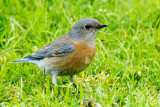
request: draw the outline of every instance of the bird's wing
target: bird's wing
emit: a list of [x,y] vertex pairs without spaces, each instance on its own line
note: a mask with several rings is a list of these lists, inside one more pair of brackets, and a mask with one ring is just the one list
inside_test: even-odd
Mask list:
[[30,55],[24,58],[34,59],[32,60],[38,60],[42,59],[46,57],[57,57],[64,56],[69,53],[73,52],[75,48],[73,44],[71,42],[70,44],[68,43],[65,44],[64,42],[62,46],[59,46],[59,44],[56,45],[55,43],[54,46],[50,45],[50,44],[37,51],[37,52]]
[[35,60],[39,60],[42,59],[46,57],[61,57],[67,55],[69,53],[73,52],[75,49],[75,47],[73,43],[69,38],[68,40],[68,35],[64,35],[58,38],[54,41],[46,46],[45,46],[39,50],[37,52],[30,55],[24,58],[26,58]]

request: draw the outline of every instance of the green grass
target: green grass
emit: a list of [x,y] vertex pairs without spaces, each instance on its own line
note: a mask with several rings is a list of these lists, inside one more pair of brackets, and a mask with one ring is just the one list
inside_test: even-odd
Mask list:
[[[147,107],[151,106],[156,107],[160,105],[160,36],[160,0],[101,0],[80,0],[76,1],[70,0],[65,1],[59,0],[0,0],[0,106],[63,106],[79,106],[84,97],[92,99],[99,103],[104,107],[109,106],[117,106],[113,103],[117,102],[121,106],[130,107]],[[97,39],[97,53],[91,65],[84,71],[84,77],[82,72],[75,76],[75,80],[81,93],[79,98],[71,94],[73,90],[75,90],[68,77],[58,77],[58,85],[57,87],[53,87],[50,76],[44,76],[43,71],[34,65],[26,63],[7,63],[13,60],[19,59],[34,52],[63,34],[67,33],[76,22],[87,17],[95,18],[104,24],[108,24],[109,27],[101,30],[98,34]],[[60,89],[61,93],[62,94],[58,95],[58,88]],[[139,71],[142,75],[137,75]]]

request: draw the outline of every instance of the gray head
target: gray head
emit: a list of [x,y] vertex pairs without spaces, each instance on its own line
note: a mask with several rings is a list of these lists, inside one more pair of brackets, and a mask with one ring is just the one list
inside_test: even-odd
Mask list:
[[96,38],[97,33],[98,29],[105,27],[107,27],[107,25],[101,24],[100,25],[99,21],[93,18],[87,18],[83,19],[76,23],[70,31],[69,34],[70,38],[75,40],[78,41],[82,41],[80,40],[84,41],[88,41],[87,42],[95,40]]

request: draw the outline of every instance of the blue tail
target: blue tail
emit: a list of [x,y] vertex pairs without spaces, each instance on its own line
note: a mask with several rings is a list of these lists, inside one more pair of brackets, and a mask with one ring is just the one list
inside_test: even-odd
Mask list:
[[27,62],[31,60],[27,58],[24,58],[22,59],[11,61],[11,63],[23,62]]

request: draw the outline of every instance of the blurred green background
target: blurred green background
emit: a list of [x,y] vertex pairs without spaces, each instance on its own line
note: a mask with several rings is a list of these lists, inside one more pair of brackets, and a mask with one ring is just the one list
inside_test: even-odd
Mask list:
[[[65,107],[74,106],[85,106],[81,103],[83,98],[89,98],[94,100],[104,107],[109,106],[127,106],[125,107],[134,106],[147,107],[154,106],[158,107],[160,104],[160,53],[160,0],[85,0],[79,0],[75,1],[71,0],[6,0],[0,0],[0,106],[67,106]],[[97,38],[97,53],[91,65],[82,73],[75,76],[75,80],[81,93],[79,94],[80,98],[77,98],[77,94],[72,95],[72,91],[76,91],[67,77],[58,77],[58,86],[54,88],[51,81],[51,77],[43,75],[43,71],[33,64],[23,63],[15,64],[7,62],[14,60],[19,59],[36,51],[56,38],[68,32],[77,21],[88,17],[96,18],[100,22],[109,26],[109,27],[99,31]],[[61,94],[59,95],[57,90],[59,87]]]

